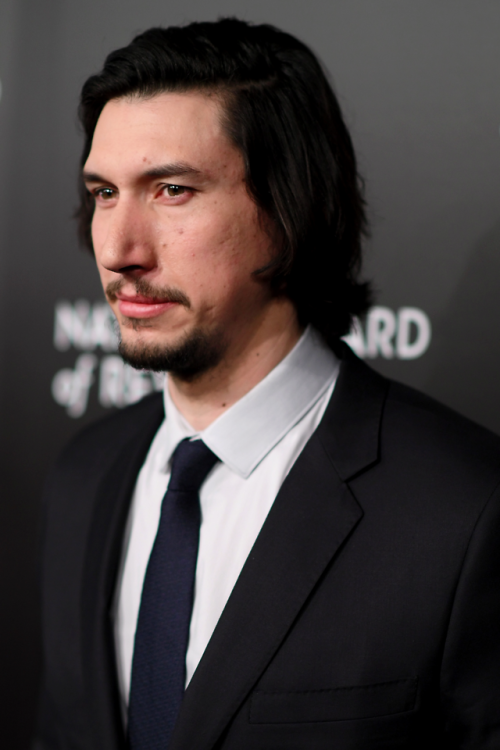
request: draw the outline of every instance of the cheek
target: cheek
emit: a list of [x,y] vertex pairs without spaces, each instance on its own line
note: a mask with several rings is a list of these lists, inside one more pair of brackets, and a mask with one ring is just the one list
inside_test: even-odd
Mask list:
[[91,235],[94,252],[99,271],[101,274],[101,268],[100,259],[106,236],[106,229],[101,217],[94,216],[91,226]]
[[164,231],[158,237],[161,261],[166,275],[174,274],[187,279],[196,280],[203,285],[208,285],[214,276],[224,276],[235,272],[241,264],[240,240],[233,223],[230,219],[224,221],[219,217],[208,216],[180,224],[173,229],[169,227],[169,232]]
[[260,223],[257,208],[246,194],[237,196],[231,195],[215,199],[198,211],[187,216],[173,218],[171,213],[168,221],[158,221],[155,228],[155,244],[159,251],[159,263],[164,279],[186,291],[190,295],[214,301],[222,294],[226,298],[238,294],[255,294],[255,287],[262,287],[253,276],[253,272],[267,263],[270,258],[270,237]]
[[250,274],[257,268],[266,263],[269,257],[269,237],[260,226],[255,205],[247,200],[242,204],[234,203],[230,212],[225,211],[206,222],[200,233],[201,242],[198,246],[203,248],[204,259],[216,269],[229,275]]
[[232,292],[236,293],[250,279],[253,268],[250,263],[243,244],[243,238],[229,226],[212,234],[205,233],[200,237],[186,244],[182,258],[185,272],[192,284],[209,297],[216,297],[222,294],[226,295]]

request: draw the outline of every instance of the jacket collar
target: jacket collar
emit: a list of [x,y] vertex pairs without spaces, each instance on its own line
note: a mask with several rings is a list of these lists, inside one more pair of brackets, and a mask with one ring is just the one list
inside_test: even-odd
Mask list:
[[338,351],[341,361],[341,365],[337,383],[329,406],[318,429],[318,434],[340,478],[345,482],[358,474],[379,460],[379,441],[381,420],[389,381],[362,362],[342,341]]

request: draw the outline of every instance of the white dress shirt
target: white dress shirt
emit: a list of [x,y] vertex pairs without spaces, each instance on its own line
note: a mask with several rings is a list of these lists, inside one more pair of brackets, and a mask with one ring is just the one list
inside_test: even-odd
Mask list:
[[201,518],[199,549],[196,569],[195,592],[186,662],[186,684],[190,682],[245,562],[279,490],[286,476],[320,422],[333,391],[338,371],[338,360],[314,330],[308,327],[291,352],[256,386],[203,431],[197,432],[189,425],[171,401],[167,384],[164,390],[165,419],[155,437],[138,477],[131,505],[123,548],[121,572],[116,589],[114,628],[119,684],[125,716],[128,704],[134,641],[144,576],[158,527],[162,501],[170,476],[170,459],[177,444],[186,437],[199,436],[220,460],[211,471],[200,490]]

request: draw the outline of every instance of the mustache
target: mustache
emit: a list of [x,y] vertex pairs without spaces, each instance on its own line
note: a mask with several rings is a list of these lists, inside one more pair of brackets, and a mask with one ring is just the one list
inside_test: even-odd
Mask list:
[[[168,286],[162,287],[156,287],[146,280],[139,278],[134,281],[134,288],[137,295],[141,295],[149,298],[155,302],[171,302],[181,304],[190,309],[191,303],[187,295],[181,290],[177,288]],[[117,295],[128,281],[123,278],[110,282],[106,287],[105,292],[107,299],[111,302],[116,301]]]

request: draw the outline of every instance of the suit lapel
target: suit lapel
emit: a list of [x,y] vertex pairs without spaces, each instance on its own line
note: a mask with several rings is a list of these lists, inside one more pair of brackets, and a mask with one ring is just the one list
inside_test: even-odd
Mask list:
[[214,745],[273,657],[324,572],[362,517],[362,511],[349,489],[346,480],[377,460],[379,425],[387,383],[346,351],[334,395],[322,422],[287,477],[243,569],[199,665],[186,692],[169,750],[210,750]]
[[83,631],[82,635],[85,689],[95,732],[95,747],[104,750],[116,750],[125,746],[125,738],[120,708],[111,617],[111,608],[130,502],[137,477],[153,438],[163,418],[161,397],[156,397],[142,414],[135,414],[129,425],[129,435],[123,436],[115,461],[101,482],[97,493],[87,551],[82,590],[82,613]]

